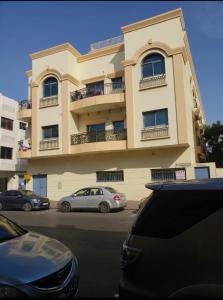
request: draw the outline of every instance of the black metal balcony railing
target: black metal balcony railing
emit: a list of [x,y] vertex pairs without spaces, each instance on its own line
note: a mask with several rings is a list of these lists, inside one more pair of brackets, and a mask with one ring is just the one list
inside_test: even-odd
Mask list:
[[119,93],[123,93],[124,91],[124,84],[122,83],[107,83],[109,84],[105,84],[102,86],[94,89],[90,88],[85,88],[71,92],[71,100],[72,102],[75,101],[91,97],[95,96],[112,94]]
[[27,109],[31,109],[32,107],[32,105],[31,100],[21,100],[19,103],[19,111]]
[[94,132],[87,133],[83,133],[71,135],[71,145],[83,144],[88,143],[98,142],[107,141],[112,141],[127,140],[127,130],[125,129],[121,130],[110,130]]

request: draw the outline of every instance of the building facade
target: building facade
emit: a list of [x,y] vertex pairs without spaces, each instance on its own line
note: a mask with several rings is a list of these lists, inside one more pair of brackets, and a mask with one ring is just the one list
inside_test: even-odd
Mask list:
[[27,184],[28,188],[47,196],[52,200],[59,200],[62,196],[70,194],[86,186],[99,185],[109,185],[126,194],[128,200],[138,200],[149,193],[144,184],[154,180],[175,180],[217,176],[214,163],[205,163],[205,150],[203,143],[205,116],[184,22],[182,10],[178,9],[122,27],[122,35],[105,41],[92,44],[89,53],[81,54],[71,44],[67,43],[31,54],[32,69],[27,71],[29,90],[29,100],[23,102],[17,115],[18,119],[29,123],[27,128],[31,147],[28,151],[18,151],[18,158],[29,159],[28,173],[32,176]]
[[0,94],[0,143],[0,192],[10,189],[18,188],[18,177],[26,172],[27,166],[27,161],[23,159],[24,160],[17,159],[16,156],[19,141],[25,139],[26,131],[26,123],[17,120],[18,102],[10,98],[4,96]]

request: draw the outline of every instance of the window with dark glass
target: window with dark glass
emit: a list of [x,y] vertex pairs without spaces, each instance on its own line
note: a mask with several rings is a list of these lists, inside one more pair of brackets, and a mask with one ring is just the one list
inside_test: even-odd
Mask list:
[[99,95],[103,95],[104,93],[104,81],[100,81],[98,82],[86,84],[86,92],[88,97],[93,96]]
[[223,203],[222,198],[223,194],[221,190],[217,191],[213,190],[200,191],[192,190],[190,191],[155,191],[148,200],[143,208],[132,229],[132,233],[138,235],[159,238],[172,238],[179,234],[183,233],[186,230],[188,230],[197,223],[207,218],[217,211],[223,208]]
[[88,138],[88,142],[94,142],[105,141],[105,123],[100,123],[102,124],[88,125],[87,128]]
[[175,168],[169,168],[167,169],[151,169],[151,179],[154,181],[162,181],[179,180],[185,180],[186,178],[186,171],[185,169]]
[[1,117],[1,128],[9,130],[11,130],[12,132],[13,128],[13,120],[3,117]]
[[0,157],[2,159],[12,159],[12,150],[14,149],[7,147],[2,147],[4,146],[0,147],[1,152],[0,153],[1,156]]
[[87,126],[87,131],[88,133],[92,132],[105,131],[105,123],[100,123],[102,124],[88,125]]
[[23,130],[26,130],[26,123],[20,122],[19,124],[19,128]]
[[112,89],[121,89],[122,87],[122,77],[118,77],[116,78],[112,78]]
[[144,128],[150,127],[163,126],[167,126],[168,124],[168,110],[166,109],[161,109],[163,110],[159,110],[147,112],[143,112],[143,120]]
[[142,62],[142,78],[144,78],[156,76],[160,75],[165,74],[165,69],[164,58],[161,54],[155,53],[145,57]]
[[58,125],[54,125],[52,126],[48,126],[42,127],[43,139],[58,138]]
[[58,83],[57,79],[53,77],[50,77],[46,79],[43,84],[43,97],[47,97],[54,96],[58,95]]
[[124,120],[119,120],[121,121],[114,121],[113,124],[114,131],[120,131],[124,130]]
[[96,172],[96,178],[97,182],[113,182],[124,181],[124,172],[122,171],[100,171]]
[[79,197],[84,196],[88,196],[90,194],[90,190],[88,187],[87,189],[83,189],[76,192],[75,195]]
[[3,242],[7,241],[22,235],[26,233],[27,233],[27,231],[23,229],[16,224],[11,221],[3,216],[0,216],[0,243]]

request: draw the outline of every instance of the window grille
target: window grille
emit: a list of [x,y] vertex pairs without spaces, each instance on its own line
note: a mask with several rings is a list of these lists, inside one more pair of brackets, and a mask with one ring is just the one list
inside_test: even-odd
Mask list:
[[115,182],[124,181],[124,172],[122,171],[99,171],[101,172],[96,172],[97,183],[98,182]]
[[152,169],[151,172],[151,179],[154,181],[162,181],[179,180],[185,180],[186,178],[186,170],[184,169],[173,169],[169,168],[171,169]]

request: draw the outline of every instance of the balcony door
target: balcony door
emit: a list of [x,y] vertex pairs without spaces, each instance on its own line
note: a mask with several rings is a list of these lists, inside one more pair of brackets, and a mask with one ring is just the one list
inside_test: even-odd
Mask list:
[[100,123],[102,124],[88,125],[87,127],[87,131],[89,139],[89,142],[94,142],[105,141],[105,123]]
[[99,95],[103,95],[104,93],[104,81],[99,81],[101,82],[89,83],[91,84],[86,84],[86,91],[87,97],[97,96]]

